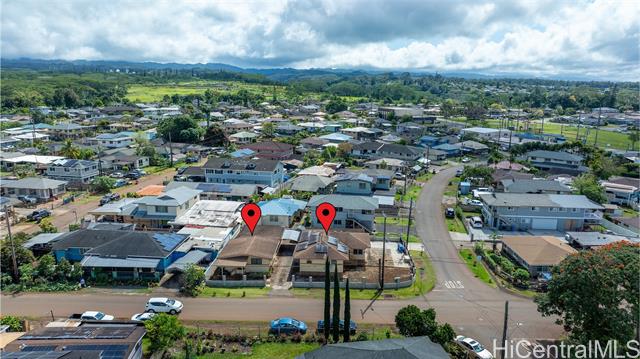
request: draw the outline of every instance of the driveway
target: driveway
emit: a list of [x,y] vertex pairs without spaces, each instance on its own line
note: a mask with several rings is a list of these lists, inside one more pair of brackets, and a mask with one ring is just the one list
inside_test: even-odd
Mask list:
[[[475,278],[458,255],[458,249],[452,240],[446,226],[441,204],[445,188],[460,166],[440,171],[425,185],[417,202],[415,223],[418,235],[422,240],[425,250],[432,260],[437,276],[437,284],[433,291],[427,294],[425,298],[428,305],[435,308],[440,319],[450,322],[456,331],[480,340],[483,345],[492,348],[493,340],[501,337],[505,301],[509,301],[509,311],[508,334],[509,338],[556,338],[562,334],[562,328],[556,325],[553,318],[543,317],[538,313],[536,304],[532,300],[510,295],[498,289],[492,288]],[[455,314],[450,312],[452,308],[457,308]]]

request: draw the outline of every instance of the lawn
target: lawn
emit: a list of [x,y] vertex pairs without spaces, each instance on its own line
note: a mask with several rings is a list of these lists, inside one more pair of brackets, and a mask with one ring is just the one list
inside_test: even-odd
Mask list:
[[[386,220],[387,225],[396,225],[407,226],[408,222],[408,218],[388,217],[387,218],[387,222]],[[376,217],[375,216],[375,221],[376,225],[378,225],[382,226],[384,223],[384,217],[380,216]],[[382,230],[382,227],[377,228],[377,230],[380,231]],[[414,223],[414,221],[413,220],[412,223],[412,227]]]
[[223,354],[219,353],[212,353],[195,357],[198,358],[225,358],[223,359],[248,358],[264,359],[271,358],[295,358],[295,357],[318,348],[321,345],[317,343],[261,343],[253,345],[251,354],[233,353],[227,353]]
[[623,217],[629,217],[634,218],[639,216],[639,212],[629,208],[622,208],[623,210]]
[[452,232],[463,233],[467,233],[466,228],[460,219],[457,216],[453,218],[446,218],[447,228],[448,226],[448,231]]
[[434,175],[431,171],[428,171],[428,172],[421,175],[416,178],[416,181],[421,182],[426,182],[430,180]]
[[258,288],[254,287],[236,288],[223,288],[205,287],[202,291],[198,296],[201,297],[218,297],[223,298],[227,297],[236,298],[255,298],[268,296],[269,291],[270,292],[271,288],[266,287]]
[[[404,299],[413,298],[427,293],[432,290],[435,285],[436,279],[435,272],[430,259],[426,253],[419,251],[411,251],[418,273],[415,281],[412,286],[398,289],[387,289],[382,292],[378,299]],[[292,291],[296,297],[309,297],[319,299],[324,298],[324,289],[318,288],[309,289],[307,288],[291,288]],[[364,300],[370,300],[376,297],[378,290],[368,289],[352,289],[350,291],[350,297],[355,300],[359,299]],[[341,290],[341,295],[344,299],[344,290]]]
[[457,195],[459,182],[460,182],[460,178],[456,178],[458,177],[452,179],[446,188],[444,194],[445,196],[449,196],[454,197]]
[[491,277],[489,273],[485,267],[482,262],[477,260],[475,255],[471,249],[462,249],[458,252],[460,256],[474,275],[477,278],[491,286],[495,288],[496,284]]
[[407,194],[403,194],[397,193],[395,197],[396,200],[407,201],[411,199],[415,201],[418,197],[422,188],[421,186],[417,185],[410,185],[407,191]]

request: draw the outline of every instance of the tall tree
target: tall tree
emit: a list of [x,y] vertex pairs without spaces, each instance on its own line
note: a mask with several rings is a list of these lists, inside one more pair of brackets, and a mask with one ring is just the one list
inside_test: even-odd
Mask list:
[[608,340],[616,340],[620,343],[625,343],[634,338],[634,333],[640,324],[640,290],[638,279],[640,271],[640,245],[622,241],[607,245],[593,251],[582,251],[566,258],[552,270],[553,277],[548,284],[548,291],[537,298],[538,310],[545,316],[557,316],[568,332],[571,340],[584,344],[593,340],[598,340],[602,343]]
[[272,122],[266,122],[262,124],[262,134],[267,138],[273,138],[275,133],[275,124]]
[[330,279],[330,264],[327,256],[325,264],[325,275],[324,298],[324,338],[328,341],[330,333],[330,329],[329,325],[330,321],[330,305],[331,307],[330,298],[330,288],[331,284]]
[[333,307],[332,330],[332,335],[334,342],[338,342],[340,334],[339,326],[340,318],[339,320],[340,314],[340,291],[338,269],[337,260],[334,264],[334,284]]
[[344,318],[343,341],[348,343],[350,340],[350,324],[351,320],[350,309],[350,296],[349,279],[347,277],[345,287],[345,293],[344,314]]
[[594,175],[590,174],[583,174],[573,179],[572,185],[575,190],[577,194],[584,195],[591,200],[598,203],[605,203],[607,199],[606,193],[604,189],[599,183],[597,179]]

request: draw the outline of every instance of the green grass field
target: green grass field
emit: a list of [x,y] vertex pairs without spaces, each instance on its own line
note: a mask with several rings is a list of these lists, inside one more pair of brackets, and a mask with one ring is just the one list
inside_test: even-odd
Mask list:
[[263,297],[267,296],[271,289],[266,287],[260,288],[247,287],[243,288],[221,288],[205,287],[202,292],[197,296],[202,297],[214,297],[223,298],[227,297],[236,298],[254,298]]
[[455,218],[446,218],[447,228],[448,226],[448,231],[452,232],[463,233],[467,233],[466,229],[464,225],[461,220],[457,217],[453,217]]
[[[553,134],[561,134],[565,136],[568,141],[575,141],[577,133],[580,139],[586,138],[587,144],[593,145],[595,142],[596,132],[595,128],[586,128],[581,126],[578,133],[578,127],[574,125],[566,125],[545,121],[544,124],[544,133]],[[600,129],[598,132],[598,146],[604,148],[613,148],[626,150],[630,148],[631,144],[627,134]],[[500,128],[500,120],[491,119],[483,121],[467,121],[463,118],[453,118],[451,121],[462,122],[485,127],[496,128]],[[541,122],[532,122],[529,123],[529,132],[536,133],[540,133],[543,127]],[[525,125],[522,121],[518,127],[523,128]],[[512,125],[515,127],[515,121]]]
[[415,202],[416,201],[422,189],[422,187],[418,185],[411,185],[408,189],[406,194],[402,195],[400,194],[396,194],[395,199],[397,200],[408,201],[412,198]]
[[487,270],[481,262],[477,260],[474,254],[471,249],[462,249],[458,252],[460,256],[466,264],[469,269],[471,270],[475,277],[495,288],[497,285],[492,279],[490,275]]

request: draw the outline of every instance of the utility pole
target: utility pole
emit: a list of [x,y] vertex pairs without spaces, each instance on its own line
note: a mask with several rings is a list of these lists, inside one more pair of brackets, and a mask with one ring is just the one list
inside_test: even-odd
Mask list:
[[18,269],[15,251],[15,246],[12,235],[11,230],[11,226],[10,222],[8,209],[6,205],[4,207],[5,216],[7,227],[7,234],[10,242],[11,248],[12,258],[13,274],[14,280],[18,281]]
[[413,200],[411,197],[410,201],[410,205],[408,217],[407,234],[406,236],[405,251],[409,252],[408,251],[408,247],[410,232],[412,216],[412,210]]
[[384,220],[383,225],[383,248],[381,264],[380,269],[381,269],[380,276],[380,290],[382,291],[384,288],[384,276],[385,262],[386,240],[386,226],[387,220],[386,213],[383,213]]
[[98,161],[98,166],[99,176],[102,176],[103,174],[102,168],[101,151],[101,147],[99,146],[97,147],[98,151],[98,157],[97,155]]
[[502,342],[503,350],[501,350],[501,359],[504,359],[507,348],[506,349],[507,333],[508,314],[508,310],[509,302],[505,300],[505,305],[504,320],[503,325]]
[[577,126],[576,137],[575,141],[577,142],[579,138],[580,127],[581,121],[581,114],[579,111],[578,116],[579,114],[578,122]]
[[171,134],[169,131],[168,135],[169,137],[169,141],[170,159],[170,167],[173,167],[173,156],[172,145]]

